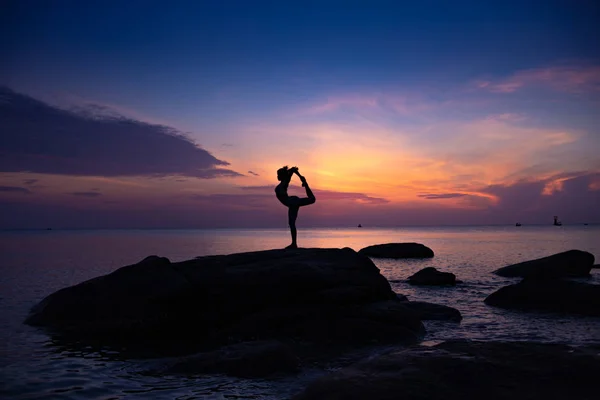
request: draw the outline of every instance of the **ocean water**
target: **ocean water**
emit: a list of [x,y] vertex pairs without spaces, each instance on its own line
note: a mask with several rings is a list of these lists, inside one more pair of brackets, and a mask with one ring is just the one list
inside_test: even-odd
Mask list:
[[[23,324],[30,307],[54,291],[115,270],[153,254],[179,261],[203,255],[223,254],[285,247],[289,241],[289,232],[282,230],[169,230],[25,231],[0,232],[0,397],[20,399],[48,398],[65,399],[138,399],[153,398],[176,399],[230,399],[234,398],[273,399],[287,398],[300,390],[312,379],[325,371],[307,367],[299,375],[256,380],[240,379],[211,375],[184,378],[177,376],[155,377],[143,373],[151,361],[115,359],[114,355],[90,350],[75,351],[58,348],[43,331]],[[464,319],[460,324],[448,322],[426,322],[427,333],[424,343],[436,343],[453,337],[485,340],[557,342],[577,345],[600,344],[600,318],[506,311],[486,306],[482,300],[498,288],[519,280],[495,276],[491,272],[499,267],[572,249],[588,250],[600,258],[600,225],[555,226],[362,229],[307,229],[299,231],[299,244],[303,247],[350,247],[356,250],[371,244],[394,242],[420,242],[432,248],[437,256],[426,260],[374,260],[395,291],[407,295],[410,300],[428,301],[451,306],[460,310]],[[453,288],[414,287],[403,282],[408,276],[427,266],[454,273],[465,283]],[[600,284],[600,270],[594,270],[590,283]]]

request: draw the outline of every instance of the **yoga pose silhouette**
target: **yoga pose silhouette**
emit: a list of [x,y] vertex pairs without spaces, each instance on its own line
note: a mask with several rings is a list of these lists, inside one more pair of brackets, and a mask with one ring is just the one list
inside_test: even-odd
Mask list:
[[[288,208],[288,220],[292,238],[292,243],[285,248],[297,248],[297,232],[295,223],[298,215],[299,208],[308,205],[315,203],[316,199],[308,185],[306,180],[303,176],[299,174],[297,167],[288,168],[286,165],[277,171],[277,179],[282,182],[275,188],[276,197],[279,201]],[[305,187],[307,197],[303,198],[300,198],[296,196],[288,196],[287,190],[292,177],[295,172],[302,182],[302,186]]]

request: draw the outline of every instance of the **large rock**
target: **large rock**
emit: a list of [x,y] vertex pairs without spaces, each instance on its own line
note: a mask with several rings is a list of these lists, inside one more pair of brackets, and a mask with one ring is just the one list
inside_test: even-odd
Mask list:
[[567,277],[588,276],[594,263],[594,255],[590,253],[578,250],[571,250],[542,258],[507,266],[493,272],[504,277],[512,277],[535,278],[541,279]]
[[509,309],[547,311],[555,312],[596,316],[600,316],[600,285],[596,285],[559,279],[544,280],[526,279],[519,283],[503,287],[490,295],[485,299],[485,303],[489,305]]
[[359,253],[375,258],[391,258],[395,259],[404,258],[429,258],[434,257],[434,252],[425,245],[417,243],[390,243],[386,244],[382,244],[369,246],[359,250]]
[[150,372],[154,374],[190,374],[221,373],[237,377],[252,378],[265,377],[273,374],[286,373],[293,373],[299,371],[299,361],[291,348],[283,343],[272,341],[261,341],[257,342],[248,342],[225,346],[219,350],[197,354],[181,358],[169,362]]
[[408,283],[415,285],[428,285],[439,286],[452,285],[452,286],[456,284],[456,277],[454,274],[446,272],[439,272],[436,268],[432,267],[428,267],[419,271],[408,278]]
[[486,399],[490,400],[521,399],[595,399],[598,395],[597,377],[600,373],[600,358],[597,349],[577,348],[556,344],[486,342],[451,341],[431,347],[420,346],[368,359],[316,380],[293,399],[298,400],[318,399],[323,400],[393,400],[397,399],[416,400],[430,399],[443,400]]
[[405,301],[401,304],[416,314],[419,319],[424,320],[442,320],[458,322],[462,320],[462,316],[459,310],[448,306],[425,302],[413,301]]
[[124,267],[114,272],[59,291],[47,297],[32,309],[26,323],[50,328],[63,338],[79,340],[90,338],[97,343],[117,345],[149,355],[182,354],[212,349],[232,343],[275,338],[308,341],[319,345],[340,344],[367,344],[380,341],[415,342],[423,335],[424,329],[418,317],[407,309],[399,308],[393,313],[369,312],[369,306],[381,302],[398,301],[389,284],[369,258],[347,249],[317,249],[275,250],[204,257],[172,264],[166,258],[150,257],[137,264]]

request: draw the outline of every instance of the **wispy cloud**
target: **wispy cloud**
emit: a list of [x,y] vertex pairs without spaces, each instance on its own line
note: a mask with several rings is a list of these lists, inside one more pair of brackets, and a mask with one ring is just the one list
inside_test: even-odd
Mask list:
[[375,205],[380,204],[386,204],[390,202],[389,200],[381,197],[375,197],[367,195],[362,193],[344,192],[340,192],[325,190],[318,190],[314,191],[317,198],[323,200],[339,200],[351,201],[363,204]]
[[26,179],[22,182],[27,185],[33,185],[37,183],[38,181],[39,183],[39,179]]
[[416,196],[418,197],[430,200],[445,199],[457,198],[466,196],[466,194],[462,193],[442,193],[438,194],[420,194]]
[[249,169],[248,174],[255,176],[260,176],[260,174],[254,172],[250,170]]
[[84,192],[71,192],[66,194],[68,194],[79,197],[97,197],[102,196],[102,193],[101,193],[97,191],[88,191]]
[[487,91],[494,93],[513,93],[526,87],[539,86],[547,87],[557,91],[573,93],[594,92],[600,92],[600,66],[574,66],[560,66],[519,71],[508,77],[503,79],[491,80],[479,80],[474,83],[475,87]]
[[32,192],[28,189],[23,187],[9,186],[0,186],[0,192],[18,193],[29,194]]
[[408,93],[399,94],[387,93],[370,94],[358,93],[347,93],[342,95],[326,97],[326,99],[319,101],[305,109],[301,114],[324,114],[337,111],[383,111],[406,115],[429,110],[434,106],[434,102],[427,102],[420,96]]
[[318,103],[308,108],[306,112],[313,113],[323,113],[337,110],[345,107],[356,108],[369,108],[378,107],[379,102],[376,96],[352,95],[344,95],[346,96],[329,97],[324,101]]
[[[368,204],[372,205],[379,204],[386,204],[390,202],[389,200],[381,197],[375,197],[362,193],[314,189],[313,192],[318,200],[331,201],[350,201],[362,204]],[[274,197],[273,191],[274,187],[272,186],[244,186],[239,188],[246,191],[251,191],[263,194],[269,197]],[[294,186],[290,186],[290,191],[303,192],[303,188]]]
[[229,162],[218,159],[176,130],[166,126],[149,124],[141,121],[111,116],[82,114],[56,108],[27,96],[16,93],[6,88],[0,88],[0,123],[3,127],[3,134],[0,140],[0,172],[32,172],[52,174],[94,176],[163,176],[176,175],[200,178],[230,177],[242,175],[232,170],[224,168]]

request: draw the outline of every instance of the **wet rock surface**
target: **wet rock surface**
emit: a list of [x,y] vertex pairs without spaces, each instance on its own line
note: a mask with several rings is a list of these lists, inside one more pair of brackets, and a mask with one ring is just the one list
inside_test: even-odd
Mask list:
[[600,372],[600,357],[596,348],[572,348],[566,345],[530,343],[447,341],[432,347],[418,346],[365,360],[316,380],[293,399],[297,400],[320,399],[324,400],[343,399],[353,400],[432,399],[446,400],[457,399],[558,399],[562,398],[579,399],[595,399],[598,394],[597,377]]
[[187,375],[211,373],[220,373],[235,377],[252,378],[266,377],[274,374],[293,373],[299,371],[299,361],[294,352],[289,346],[277,341],[259,341],[257,342],[246,342],[222,347],[216,351],[201,353],[165,362],[159,367],[149,372],[153,374],[165,375],[172,374],[183,374]]

